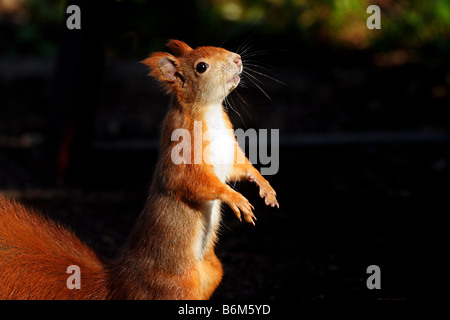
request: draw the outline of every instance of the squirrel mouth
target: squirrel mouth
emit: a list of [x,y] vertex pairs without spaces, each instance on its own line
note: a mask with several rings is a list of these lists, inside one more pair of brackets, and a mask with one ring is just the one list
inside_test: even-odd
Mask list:
[[243,69],[242,65],[239,69],[239,71],[235,73],[231,79],[228,81],[231,83],[236,87],[239,84],[240,80],[240,74],[242,73]]
[[240,73],[235,73],[237,74],[234,74],[232,78],[228,81],[231,83],[237,86],[239,84],[240,80]]

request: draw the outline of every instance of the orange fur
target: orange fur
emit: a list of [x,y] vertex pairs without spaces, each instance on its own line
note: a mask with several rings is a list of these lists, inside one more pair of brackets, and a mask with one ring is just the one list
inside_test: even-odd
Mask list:
[[[0,195],[0,299],[105,299],[104,280],[104,266],[94,252],[80,241],[73,233],[33,212],[29,212],[25,207]],[[82,269],[82,290],[69,290],[66,285],[66,280],[71,275],[66,273],[67,267],[71,265],[77,265]]]
[[[109,262],[103,261],[71,232],[33,212],[12,200],[0,196],[0,299],[208,299],[220,283],[223,273],[222,265],[214,253],[214,246],[220,221],[220,201],[227,203],[240,220],[242,216],[248,222],[253,223],[254,217],[251,205],[245,197],[230,187],[226,182],[246,179],[256,182],[260,189],[260,194],[269,206],[278,206],[275,191],[244,156],[245,163],[222,167],[216,159],[229,156],[221,153],[231,143],[231,154],[243,156],[234,136],[226,129],[233,129],[228,116],[222,109],[222,100],[237,86],[242,66],[239,56],[221,48],[205,47],[193,49],[181,41],[171,40],[168,45],[176,55],[161,52],[155,53],[143,62],[151,68],[151,75],[162,83],[166,91],[173,96],[172,104],[162,125],[160,153],[147,202],[130,236],[123,253],[117,261]],[[174,130],[182,128],[194,135],[194,121],[200,121],[205,138],[202,142],[203,160],[212,160],[197,164],[174,164],[171,158],[171,151],[178,142],[170,140]],[[65,282],[69,276],[66,272],[69,265],[78,265],[81,270],[81,289],[68,289]],[[207,69],[201,72],[195,68],[199,62],[207,64]],[[195,148],[192,138],[192,157]]]

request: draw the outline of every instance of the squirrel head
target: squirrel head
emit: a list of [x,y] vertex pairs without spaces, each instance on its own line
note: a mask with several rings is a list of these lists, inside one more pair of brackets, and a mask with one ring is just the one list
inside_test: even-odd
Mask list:
[[241,57],[237,54],[218,47],[200,47],[193,49],[184,42],[176,40],[171,40],[166,44],[172,54],[165,52],[156,52],[141,62],[151,68],[150,75],[159,81],[167,92],[175,96],[178,101],[184,104],[204,104],[221,103],[232,90],[237,87],[240,81],[240,75],[243,69]]

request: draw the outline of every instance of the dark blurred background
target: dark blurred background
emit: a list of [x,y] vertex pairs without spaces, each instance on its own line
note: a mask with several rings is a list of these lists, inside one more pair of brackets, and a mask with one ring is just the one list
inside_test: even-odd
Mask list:
[[[133,0],[64,1],[60,0],[0,0],[0,189],[68,226],[103,256],[114,259],[125,241],[145,201],[157,155],[159,126],[167,109],[168,97],[161,93],[157,84],[147,76],[148,70],[139,62],[152,52],[163,50],[167,39],[180,39],[194,47],[203,45],[222,46],[231,51],[245,52],[244,66],[252,70],[236,93],[231,93],[229,113],[235,128],[280,129],[280,166],[277,175],[267,177],[278,193],[280,209],[267,208],[259,198],[256,186],[243,182],[236,187],[256,206],[257,227],[239,222],[226,207],[217,253],[226,268],[223,281],[213,299],[393,299],[442,298],[449,283],[450,225],[446,219],[449,213],[450,105],[450,2],[446,0],[423,1],[365,0],[202,0],[178,2]],[[72,3],[81,7],[81,30],[68,30],[66,9]],[[381,30],[368,30],[366,8],[373,3],[381,8]],[[381,290],[369,290],[366,286],[368,265],[378,265],[381,269]]]

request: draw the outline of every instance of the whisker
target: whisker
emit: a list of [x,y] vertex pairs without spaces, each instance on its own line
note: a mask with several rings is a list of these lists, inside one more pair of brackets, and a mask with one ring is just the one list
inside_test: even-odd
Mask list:
[[249,43],[245,45],[242,49],[243,51],[240,53],[241,57],[245,57],[245,56],[249,50],[251,50],[253,47],[253,45]]
[[[245,71],[243,71],[244,73],[250,77],[250,78],[248,78],[260,91],[272,102],[273,102],[269,95],[264,91],[258,83],[257,83],[258,81],[262,86],[263,85],[261,81],[251,74]],[[252,80],[251,78],[253,78],[255,81]]]
[[246,69],[259,75],[263,76],[276,82],[286,86],[289,87],[288,85],[281,81],[275,78],[263,73],[257,71],[251,68],[247,67]]
[[230,101],[228,101],[228,103],[230,107],[239,117],[244,125],[245,126],[246,126],[245,122],[242,117],[240,113],[233,107],[231,101],[230,103],[231,100],[234,104],[234,101],[231,96],[232,95],[228,96],[230,99]]
[[234,105],[234,101],[231,95],[228,97],[230,98],[229,105],[230,103],[230,108],[240,117],[242,122],[244,122],[242,118],[240,113],[235,109],[237,108],[234,108],[233,103]]
[[235,52],[239,54],[239,52],[245,43],[246,42],[242,42],[239,46],[235,51]]
[[229,38],[227,37],[226,36],[219,47],[222,48],[227,40]]
[[253,66],[258,68],[263,69],[270,72],[275,72],[279,73],[280,71],[280,69],[269,64],[265,62],[257,60],[249,59],[247,58],[242,60],[244,67],[247,65]]
[[[246,38],[238,48],[235,52],[241,55],[248,51],[252,46],[250,40],[254,35],[256,31],[255,29],[250,35],[246,37]],[[242,54],[241,52],[240,54],[240,50],[243,50]]]
[[243,64],[244,67],[249,66],[255,67],[259,69],[262,69],[268,72],[278,72],[280,71],[276,68],[268,64],[251,60],[245,60],[244,59]]
[[[235,231],[233,230],[223,222],[223,218],[220,223],[221,228],[222,227],[225,227],[227,229],[232,233],[235,234]],[[219,228],[218,232],[222,234],[221,232],[223,231]]]
[[271,50],[257,50],[259,51],[254,51],[250,52],[247,54],[241,55],[242,58],[253,57],[251,56],[267,55],[273,53],[273,51]]
[[227,112],[228,112],[228,105],[229,101],[228,103],[228,97],[225,97],[224,102],[224,107]]
[[241,55],[242,58],[244,59],[250,57],[264,55],[268,55],[272,54],[276,52],[285,52],[288,50],[280,49],[266,49],[268,50],[263,50],[253,51],[245,55]]
[[[236,50],[236,53],[240,54],[242,56],[252,45],[248,42],[244,41]],[[242,49],[242,53],[241,51]]]
[[240,101],[241,101],[246,105],[242,105],[242,102],[241,105],[243,108],[245,112],[246,112],[250,119],[252,119],[251,114],[250,114],[245,106],[250,107],[248,103],[243,98],[239,93],[237,90],[234,91],[238,97]]
[[248,88],[247,84],[246,84],[244,79],[241,79],[240,83],[239,83],[238,87],[247,88]]
[[249,69],[247,70],[245,71],[244,72],[244,73],[252,78],[260,84],[260,85],[265,86],[264,82],[259,79],[254,75],[251,72],[247,71],[249,70],[252,71],[254,71]]

